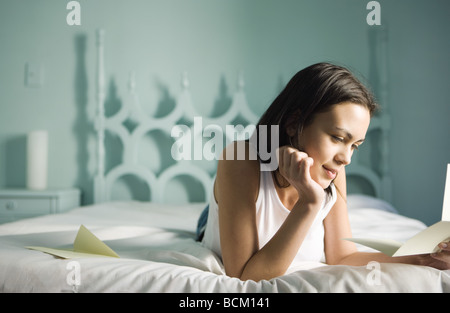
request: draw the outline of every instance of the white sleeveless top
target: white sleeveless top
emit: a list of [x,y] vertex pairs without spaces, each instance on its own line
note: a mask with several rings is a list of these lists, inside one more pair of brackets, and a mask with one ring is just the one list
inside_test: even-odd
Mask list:
[[[273,237],[285,220],[290,212],[283,204],[279,198],[273,180],[271,171],[260,171],[260,183],[259,192],[256,203],[256,219],[258,234],[259,245],[260,249]],[[331,184],[331,194],[327,195],[322,206],[308,232],[291,265],[291,266],[298,266],[300,262],[325,262],[324,247],[324,230],[323,221],[336,201],[336,190],[334,184]],[[218,212],[218,204],[216,203],[213,190],[210,200],[208,218],[204,236],[202,242],[203,245],[222,257],[220,243]]]

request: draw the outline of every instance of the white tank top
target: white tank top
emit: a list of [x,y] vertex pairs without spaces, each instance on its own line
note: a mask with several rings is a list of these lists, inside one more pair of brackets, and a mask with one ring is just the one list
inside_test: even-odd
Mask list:
[[[288,216],[290,212],[283,204],[279,198],[273,180],[271,171],[260,171],[260,184],[259,191],[256,203],[256,219],[258,234],[259,245],[260,249],[273,237]],[[291,265],[297,267],[299,262],[325,262],[324,247],[324,230],[323,221],[336,201],[336,190],[334,184],[331,184],[331,194],[327,195],[322,206],[308,232]],[[202,242],[204,246],[210,249],[221,257],[221,253],[218,216],[218,205],[215,200],[213,191],[210,200],[208,218],[204,236]]]

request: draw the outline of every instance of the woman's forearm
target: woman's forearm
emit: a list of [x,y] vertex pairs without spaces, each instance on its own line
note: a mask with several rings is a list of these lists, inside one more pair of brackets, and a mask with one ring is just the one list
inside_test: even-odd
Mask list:
[[243,280],[251,279],[257,281],[264,279],[270,279],[284,274],[292,262],[308,232],[320,208],[318,204],[305,204],[298,202],[294,207],[282,225],[269,242],[250,258],[244,268],[240,277]]
[[362,266],[369,264],[369,262],[374,261],[381,263],[397,263],[416,264],[420,264],[416,256],[391,257],[382,253],[368,252],[356,252],[345,257],[335,264],[345,265]]

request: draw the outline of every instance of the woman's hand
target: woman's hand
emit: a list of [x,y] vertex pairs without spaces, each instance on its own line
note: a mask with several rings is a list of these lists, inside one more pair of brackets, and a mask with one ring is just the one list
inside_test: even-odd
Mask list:
[[436,266],[430,265],[432,266],[441,269],[450,269],[450,241],[446,241],[448,242],[443,242],[438,245],[440,251],[437,252],[430,255],[430,257],[434,260],[433,264],[437,265]]
[[442,270],[446,270],[450,269],[450,242],[443,242],[438,245],[439,251],[431,254],[426,254],[410,256],[415,259],[410,262],[406,262],[409,263],[421,265],[433,267]]
[[279,172],[297,191],[299,195],[299,200],[308,203],[321,205],[325,197],[325,191],[320,185],[311,178],[310,170],[314,162],[306,153],[289,146],[284,146],[278,149],[278,158]]

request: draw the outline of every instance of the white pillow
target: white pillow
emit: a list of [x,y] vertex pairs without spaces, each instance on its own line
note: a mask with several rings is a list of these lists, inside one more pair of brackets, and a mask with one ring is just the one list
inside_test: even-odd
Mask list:
[[349,210],[354,210],[360,208],[368,208],[377,209],[393,213],[399,213],[391,204],[384,200],[367,195],[359,194],[349,194],[347,197],[347,205]]

